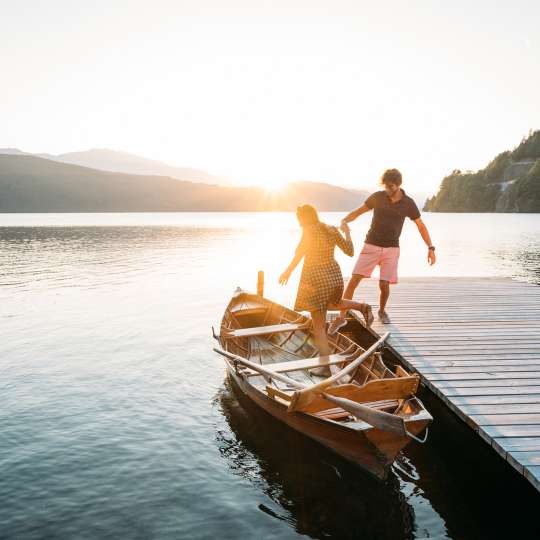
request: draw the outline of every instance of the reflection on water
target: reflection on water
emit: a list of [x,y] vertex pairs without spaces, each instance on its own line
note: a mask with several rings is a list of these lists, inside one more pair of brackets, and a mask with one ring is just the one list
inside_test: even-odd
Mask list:
[[412,537],[414,514],[412,508],[408,505],[396,479],[392,477],[388,484],[383,484],[324,448],[278,422],[250,402],[248,398],[239,398],[238,388],[233,396],[228,380],[227,385],[218,395],[219,405],[230,427],[230,431],[218,431],[217,440],[220,452],[233,472],[251,481],[266,493],[274,504],[259,508],[277,519],[288,522],[299,533],[312,537],[400,539]]
[[[514,520],[529,525],[525,514],[535,515],[526,500],[535,501],[513,473],[505,476],[483,455],[484,473],[478,475],[478,444],[463,472],[463,445],[444,453],[456,430],[422,446],[409,446],[396,464],[389,485],[383,485],[312,442],[271,420],[254,406],[240,402],[224,384],[223,361],[211,352],[210,327],[218,324],[234,286],[253,287],[258,269],[265,269],[267,296],[291,306],[296,292],[292,279],[287,288],[277,286],[277,278],[292,256],[300,233],[293,214],[90,214],[6,215],[0,215],[0,375],[0,460],[4,471],[0,487],[0,536],[8,538],[286,538],[303,536],[345,538],[451,538],[508,537]],[[407,223],[402,240],[401,275],[509,275],[540,284],[540,215],[425,215],[437,248],[438,264],[432,269],[425,263],[425,252],[414,226]],[[352,225],[357,251],[369,224],[366,219]],[[349,273],[355,260],[339,255],[344,274]],[[343,214],[324,214],[325,221],[336,224]],[[504,513],[500,501],[505,501],[511,513]],[[512,489],[511,505],[505,485]]]

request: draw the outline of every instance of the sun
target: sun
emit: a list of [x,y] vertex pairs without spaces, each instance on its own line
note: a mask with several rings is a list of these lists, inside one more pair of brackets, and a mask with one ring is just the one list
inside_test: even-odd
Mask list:
[[263,186],[262,186],[267,193],[272,194],[278,194],[282,192],[287,188],[288,184],[286,181],[270,180],[272,181],[265,182]]

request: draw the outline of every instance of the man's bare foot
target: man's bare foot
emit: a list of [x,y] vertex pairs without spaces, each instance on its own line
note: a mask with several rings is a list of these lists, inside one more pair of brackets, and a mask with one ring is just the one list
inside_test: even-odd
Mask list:
[[384,311],[379,310],[378,313],[378,315],[379,321],[383,323],[384,324],[389,324],[392,322],[391,321],[387,313],[383,310]]
[[328,331],[328,335],[333,335],[341,328],[347,324],[346,318],[342,317],[338,317],[332,321],[329,326]]

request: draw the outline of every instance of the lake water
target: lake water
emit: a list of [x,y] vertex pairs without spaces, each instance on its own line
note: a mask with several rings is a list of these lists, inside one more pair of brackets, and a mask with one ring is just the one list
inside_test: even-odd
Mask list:
[[[410,445],[397,461],[387,485],[378,483],[361,471],[272,420],[234,394],[225,381],[223,361],[212,352],[211,325],[217,326],[234,287],[255,288],[257,269],[265,270],[267,297],[292,305],[299,273],[282,289],[276,279],[289,262],[300,234],[293,214],[6,214],[0,215],[0,392],[0,538],[297,538],[499,538],[534,526],[528,506],[539,499],[498,459],[485,465],[479,478],[473,473],[485,451],[481,442],[465,460],[465,449],[448,453],[436,438],[423,447]],[[511,276],[540,285],[540,215],[452,214],[424,214],[439,256],[436,267],[426,265],[426,251],[413,223],[406,223],[402,240],[401,276]],[[359,249],[369,223],[366,218],[352,224],[354,245]],[[348,275],[355,260],[339,255],[344,275]],[[336,224],[343,214],[323,214],[324,221]],[[513,483],[511,494],[497,479]],[[518,502],[511,512],[503,512],[513,500]]]

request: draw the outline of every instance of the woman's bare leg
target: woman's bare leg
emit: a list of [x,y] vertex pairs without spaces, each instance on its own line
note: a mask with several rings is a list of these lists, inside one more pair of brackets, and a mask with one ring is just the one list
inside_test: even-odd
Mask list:
[[[370,327],[374,320],[371,307],[369,304],[355,301],[346,298],[342,298],[337,304],[332,304],[328,306],[328,310],[339,310],[343,312],[350,309],[354,309],[360,311],[364,318],[367,325]],[[343,325],[338,322],[337,325],[332,324],[330,330],[329,328],[329,333],[332,334]],[[337,318],[333,323],[340,320]]]
[[328,308],[329,311],[346,311],[350,309],[354,309],[360,311],[368,304],[344,298],[342,298],[338,303],[329,305]]
[[[364,276],[356,274],[353,274],[350,278],[343,294],[343,300],[348,300],[352,299],[352,297],[358,285]],[[338,318],[344,319],[346,314],[346,308],[338,308],[341,312]]]
[[[319,310],[321,311],[311,312],[311,315],[313,323],[313,334],[316,346],[318,347],[320,357],[327,357],[330,353],[330,348],[326,331],[326,310]],[[316,368],[312,371],[314,374],[326,376],[330,375],[330,369],[326,366],[320,368]]]
[[313,332],[315,343],[319,351],[319,356],[326,356],[330,354],[330,349],[327,336],[326,329],[326,310],[319,310],[321,311],[311,312],[311,315],[313,323]]

